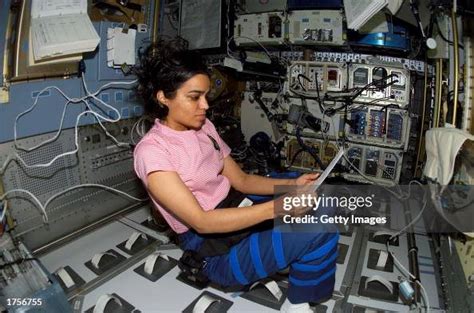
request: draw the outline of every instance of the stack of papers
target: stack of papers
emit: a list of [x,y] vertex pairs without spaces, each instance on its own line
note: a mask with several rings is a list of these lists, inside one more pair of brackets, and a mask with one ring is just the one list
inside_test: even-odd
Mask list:
[[30,32],[32,40],[34,58],[36,61],[46,59],[78,54],[95,50],[100,40],[100,38],[87,14],[87,0],[33,0],[31,8],[31,25]]
[[351,29],[358,30],[372,18],[376,14],[386,7],[389,2],[388,0],[344,0],[344,6],[347,20],[348,28]]
[[[82,54],[75,54],[61,57],[53,58],[42,59],[40,60],[35,60],[33,52],[33,49],[29,49],[28,54],[28,66],[53,65],[51,64],[61,63],[78,62],[82,60],[83,59]],[[29,46],[31,47],[33,46],[31,33],[30,32],[29,41]]]

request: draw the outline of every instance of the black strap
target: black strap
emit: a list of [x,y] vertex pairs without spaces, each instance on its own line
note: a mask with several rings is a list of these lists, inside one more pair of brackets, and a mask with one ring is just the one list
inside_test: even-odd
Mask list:
[[207,135],[208,137],[211,141],[215,149],[215,150],[220,152],[221,150],[219,145],[215,139],[211,136],[208,133]]
[[[228,233],[206,234],[195,234],[205,239],[198,251],[194,251],[186,250],[179,261],[179,266],[187,279],[193,281],[194,284],[198,284],[205,287],[208,282],[208,279],[203,271],[207,263],[205,258],[215,256],[227,254],[233,246],[237,244],[252,233],[257,231],[261,231],[269,229],[273,226],[273,221],[267,221],[246,229]],[[220,209],[233,207],[237,207],[245,197],[245,195],[236,190],[231,188],[226,198],[217,205],[216,209]],[[192,228],[189,232],[195,232]]]
[[[205,239],[198,252],[199,256],[203,257],[207,257],[221,255],[228,253],[232,247],[255,232],[267,230],[273,228],[273,220],[269,220],[248,228],[228,233],[206,234],[202,234],[198,235],[205,238]],[[240,204],[245,197],[245,195],[236,190],[231,188],[228,195],[216,208],[217,209],[236,207]]]
[[[205,238],[203,243],[200,248],[198,252],[199,256],[203,257],[207,257],[221,255],[226,254],[230,249],[234,245],[238,243],[243,239],[250,235],[250,230],[240,230],[235,232],[225,233],[203,234],[198,235]],[[242,201],[246,196],[233,188],[231,188],[226,198],[217,205],[216,209],[221,209],[233,207],[237,207]]]

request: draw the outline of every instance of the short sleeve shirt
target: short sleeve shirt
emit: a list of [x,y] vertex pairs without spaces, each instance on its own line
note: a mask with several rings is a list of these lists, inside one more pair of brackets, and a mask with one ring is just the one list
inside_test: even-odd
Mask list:
[[[148,191],[148,175],[153,172],[160,171],[171,171],[176,172],[195,197],[203,209],[207,211],[215,208],[228,194],[230,187],[230,181],[221,174],[224,163],[224,158],[230,154],[231,150],[220,137],[212,123],[207,118],[201,129],[181,131],[174,130],[162,124],[157,118],[154,125],[136,146],[134,152],[134,165],[135,171]],[[173,230],[179,234],[186,232],[189,228],[168,210],[157,202],[149,192],[152,202]]]

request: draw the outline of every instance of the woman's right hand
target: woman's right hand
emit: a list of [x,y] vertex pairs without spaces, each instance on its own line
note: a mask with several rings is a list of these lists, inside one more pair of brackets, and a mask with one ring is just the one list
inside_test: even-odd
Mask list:
[[298,186],[298,188],[294,190],[288,192],[280,196],[274,200],[274,205],[275,217],[280,217],[285,215],[298,216],[302,216],[309,213],[314,208],[316,204],[315,202],[318,196],[316,192],[313,192],[312,186]]

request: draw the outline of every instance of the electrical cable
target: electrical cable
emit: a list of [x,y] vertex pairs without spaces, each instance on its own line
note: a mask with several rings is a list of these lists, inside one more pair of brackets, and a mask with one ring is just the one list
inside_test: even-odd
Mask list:
[[[3,174],[11,161],[16,161],[26,168],[38,168],[49,167],[58,159],[65,156],[74,154],[79,150],[78,133],[78,128],[81,117],[89,113],[94,116],[108,137],[109,137],[119,146],[131,146],[127,143],[119,142],[115,137],[111,135],[102,123],[102,119],[108,122],[116,122],[120,120],[121,116],[120,112],[115,108],[98,98],[97,95],[102,91],[116,85],[131,85],[136,83],[136,80],[128,82],[114,82],[108,83],[102,86],[94,93],[90,93],[88,89],[83,74],[82,79],[84,88],[86,92],[86,96],[79,98],[70,98],[59,88],[55,86],[49,86],[44,88],[37,94],[31,107],[17,115],[14,122],[14,145],[17,150],[29,152],[34,150],[56,140],[61,133],[67,108],[70,103],[85,103],[87,110],[82,112],[76,117],[75,130],[75,149],[58,155],[47,163],[29,165],[23,160],[17,152],[12,155],[8,155],[0,170],[0,174]],[[20,118],[30,112],[36,107],[40,95],[51,88],[57,91],[67,100],[62,113],[59,128],[55,135],[36,145],[28,148],[20,146],[17,141],[17,125]],[[31,197],[36,205],[41,211],[45,223],[49,222],[48,216],[46,212],[46,208],[50,201],[64,193],[71,190],[82,187],[98,187],[116,192],[137,201],[144,201],[146,200],[136,198],[121,191],[104,185],[96,184],[85,184],[74,186],[54,195],[43,205],[35,195],[29,191],[24,189],[14,189],[6,192],[0,196],[0,201],[2,201],[9,195],[13,193],[25,193]],[[117,119],[108,118],[92,110],[87,101],[88,98],[92,98],[98,101],[117,114]],[[4,209],[1,214],[0,223],[4,219],[6,212],[7,205],[4,205]]]
[[[38,168],[49,167],[58,159],[65,156],[74,154],[79,150],[78,137],[78,129],[80,118],[90,112],[96,119],[108,137],[112,139],[118,146],[129,145],[129,143],[121,143],[105,129],[101,121],[102,120],[109,122],[116,122],[120,120],[121,116],[120,112],[117,109],[98,98],[97,95],[102,91],[116,85],[131,85],[136,83],[136,80],[128,82],[111,82],[104,85],[93,93],[90,93],[87,88],[84,77],[82,76],[83,85],[87,93],[86,96],[79,98],[70,98],[59,88],[55,86],[49,86],[42,89],[36,96],[33,104],[26,110],[17,115],[14,122],[14,147],[18,150],[29,152],[34,150],[56,140],[61,133],[67,106],[71,103],[85,103],[86,107],[90,108],[90,107],[86,100],[91,97],[97,100],[108,108],[115,112],[118,117],[114,119],[108,118],[92,110],[87,110],[81,113],[76,117],[75,130],[75,141],[76,149],[59,155],[54,158],[49,162],[43,164],[29,165],[22,159],[18,153],[8,156],[0,169],[0,174],[3,174],[11,161],[16,160],[26,168]],[[32,147],[28,148],[20,146],[17,141],[17,126],[20,118],[33,110],[36,106],[40,95],[51,88],[59,92],[67,101],[65,105],[61,116],[60,127],[54,136]]]
[[[406,226],[397,233],[389,238],[386,243],[386,247],[387,251],[392,257],[396,265],[419,285],[420,285],[422,291],[426,306],[426,312],[429,312],[430,306],[428,297],[425,289],[421,282],[410,272],[406,269],[396,257],[389,249],[388,245],[390,240],[399,235],[403,233],[407,229],[416,223],[421,217],[427,205],[426,191],[423,197],[424,203],[422,208],[417,216]],[[402,192],[398,194],[389,189],[384,186],[379,184],[368,177],[359,170],[348,158],[345,154],[343,156],[347,163],[363,177],[374,184],[379,185],[399,199],[404,200],[408,199],[411,194],[411,185],[416,183],[421,186],[423,186],[420,182],[413,180],[409,182],[408,189],[408,193],[403,194]],[[336,149],[339,151],[341,148],[334,129],[333,129],[336,140]],[[334,121],[332,117],[333,124],[334,126]]]
[[137,128],[138,123],[141,119],[141,118],[135,122],[132,126],[132,128],[130,132],[130,140],[134,146],[135,145],[137,144],[137,143],[134,138],[134,134]]
[[[234,53],[230,48],[230,43],[233,39],[238,38],[242,38],[250,40],[258,44],[264,51],[270,59],[271,61],[271,59],[276,57],[277,58],[279,63],[285,65],[287,64],[287,60],[279,56],[273,55],[269,52],[267,48],[264,47],[261,43],[254,39],[250,37],[244,36],[238,36],[232,35],[227,41],[227,55],[232,58],[234,59],[238,59],[239,58],[234,55],[231,54]],[[286,62],[282,62],[282,60],[284,61]]]
[[92,183],[85,183],[87,184],[82,184],[75,186],[70,187],[52,196],[45,202],[44,206],[45,210],[51,202],[58,197],[70,191],[80,188],[91,187],[102,188],[109,191],[117,193],[132,200],[134,200],[138,202],[143,202],[149,200],[149,198],[142,198],[142,199],[134,197],[127,193],[117,189],[105,185]]
[[430,305],[428,296],[426,291],[423,285],[419,280],[415,280],[415,281],[420,287],[424,296],[426,308],[426,312],[429,312],[430,310]]
[[[429,312],[430,305],[429,304],[429,300],[425,290],[423,286],[419,280],[410,272],[406,269],[396,257],[389,249],[388,245],[390,240],[399,235],[409,227],[418,221],[422,214],[427,204],[426,193],[424,196],[425,201],[423,207],[417,217],[397,234],[392,236],[387,240],[386,245],[387,252],[391,255],[393,259],[395,264],[417,283],[419,284],[422,290],[423,294],[426,304],[426,312]],[[422,184],[414,180],[410,181],[409,186],[409,190],[408,194],[402,195],[403,196],[398,195],[389,189],[382,185],[378,184],[370,179],[365,175],[348,159],[346,155],[343,155],[344,159],[349,163],[352,168],[356,170],[359,174],[369,181],[381,186],[395,196],[400,199],[407,199],[411,194],[411,184],[416,183],[422,186]],[[340,148],[337,144],[335,149],[339,150]],[[336,144],[338,141],[336,138]]]
[[289,166],[288,164],[287,169],[292,167],[297,158],[299,154],[303,153],[304,151],[303,149],[299,149],[293,156],[291,160]]
[[132,144],[136,145],[137,143],[135,140],[134,133],[136,132],[139,137],[142,138],[146,133],[146,124],[145,126],[146,118],[143,116],[142,116],[134,123],[130,132],[130,139],[132,143]]
[[[119,111],[115,108],[97,97],[97,94],[91,94],[88,89],[87,86],[86,82],[83,74],[82,78],[83,86],[86,92],[87,96],[87,97],[91,97],[105,106],[110,109],[114,110],[117,114],[117,118],[115,119],[108,119],[102,115],[99,114],[101,118],[108,122],[117,122],[121,119],[121,115]],[[107,137],[108,137],[114,141],[119,147],[121,146],[125,146],[129,147],[130,144],[128,143],[123,142],[119,142],[114,136],[110,134],[106,128],[102,123],[100,119],[98,119],[98,122],[100,126],[104,131]],[[90,110],[92,111],[92,110],[88,104],[87,101],[83,101],[86,103],[86,107]],[[136,79],[135,81],[132,81],[132,83],[136,83]]]
[[300,73],[300,74],[297,75],[297,80],[302,89],[302,90],[306,92],[306,89],[301,81],[301,78],[304,78],[306,81],[311,82],[312,82],[311,79],[310,79],[306,76]]
[[[332,116],[338,112],[352,105],[354,100],[358,97],[365,91],[374,89],[375,90],[384,90],[388,87],[398,82],[398,80],[392,79],[389,83],[384,82],[390,78],[397,77],[397,74],[391,74],[377,80],[374,80],[365,86],[360,88],[350,89],[343,91],[344,95],[336,96],[332,96],[331,94],[338,94],[335,92],[325,94],[325,98],[332,100],[344,99],[345,104],[337,108],[331,108],[326,110],[327,115]],[[349,93],[355,91],[354,95]],[[381,101],[383,99],[376,99],[377,101]],[[370,88],[375,86],[375,88]]]
[[[27,190],[23,189],[13,189],[8,191],[1,195],[0,196],[0,201],[2,201],[7,198],[8,195],[14,193],[25,193],[31,197],[34,201],[34,202],[41,211],[41,212],[43,216],[43,220],[46,224],[47,223],[49,222],[47,213],[46,212],[44,207],[39,200],[34,194]],[[0,222],[2,221],[1,219]]]
[[[55,86],[49,86],[44,88],[37,94],[33,103],[28,109],[18,114],[15,119],[13,133],[14,131],[14,145],[17,150],[25,151],[28,152],[40,147],[44,144],[43,142],[29,149],[19,146],[17,142],[17,124],[19,119],[24,115],[32,111],[36,106],[40,95],[41,95],[46,91],[53,89],[59,92],[63,97],[67,99],[66,105],[61,118],[60,126],[62,127],[63,123],[63,120],[65,113],[67,105],[71,102],[76,103],[82,102],[82,98],[69,98],[62,90]],[[63,128],[59,128],[58,132],[52,139],[55,140],[59,134],[62,129]],[[45,144],[53,140],[49,139],[45,140]]]
[[[14,153],[14,160],[18,160],[20,164],[26,168],[45,168],[50,166],[57,160],[63,157],[76,154],[79,150],[79,146],[78,133],[79,123],[82,117],[90,113],[99,121],[103,116],[95,112],[96,111],[87,110],[82,112],[77,116],[75,126],[75,149],[70,151],[65,152],[54,157],[53,159],[46,163],[42,163],[29,165],[22,159],[18,153]],[[7,166],[3,166],[0,172],[4,172]],[[110,118],[105,120],[110,121]]]
[[[250,40],[258,44],[264,51],[271,60],[272,56],[270,53],[261,43],[254,39],[250,37],[244,36],[238,36],[232,35],[227,41],[227,50],[229,55],[229,51],[232,52],[234,51],[231,51],[229,46],[231,41],[236,38],[242,38]],[[231,55],[228,56],[232,57]]]
[[325,112],[326,110],[321,99],[320,94],[320,89],[319,85],[318,74],[316,70],[315,72],[315,82],[316,86],[317,100],[318,103],[323,115],[323,119],[324,118]]
[[[439,24],[439,22],[437,18],[434,18],[434,22],[437,29],[438,29],[438,33],[442,40],[451,45],[454,45],[454,42],[448,39],[447,36],[444,35]],[[459,47],[464,50],[464,45],[460,43],[458,43]]]
[[[19,146],[16,140],[17,136],[17,131],[16,127],[18,120],[24,113],[28,113],[30,110],[25,111],[17,115],[14,125],[15,125],[14,130],[14,140],[15,148],[22,151],[29,152],[41,147],[45,145],[46,144],[53,142],[59,137],[63,126],[64,119],[67,109],[68,105],[72,102],[69,99],[64,106],[64,108],[61,117],[60,124],[57,131],[54,136],[32,147],[27,148]],[[32,110],[36,104],[36,99],[34,104],[31,109]]]
[[426,37],[422,24],[419,13],[418,6],[413,0],[410,0],[410,6],[413,16],[414,16],[417,23],[417,25],[421,33],[423,39],[426,39]]
[[[424,211],[427,206],[428,200],[426,197],[426,191],[424,191],[423,200],[423,205],[418,214],[412,221],[399,231],[395,234],[390,237],[389,240],[389,241],[403,233],[406,232],[407,229],[417,223],[420,218],[421,218]],[[423,186],[422,184],[417,181],[411,181],[418,184],[421,186]],[[408,197],[407,197],[402,200],[406,200],[409,199],[409,196]],[[412,194],[411,193],[410,188],[409,191],[409,195]]]
[[430,308],[429,299],[425,289],[423,285],[420,280],[416,278],[416,276],[412,274],[409,270],[405,268],[398,258],[396,257],[394,253],[389,250],[389,241],[392,239],[388,239],[386,242],[386,250],[391,256],[393,260],[395,265],[401,270],[403,274],[407,276],[411,279],[421,287],[423,297],[425,301],[426,311],[427,312],[429,312]]
[[254,99],[257,103],[261,109],[264,113],[267,118],[270,122],[272,121],[274,117],[273,113],[269,111],[265,104],[263,102],[261,98],[262,93],[261,90],[259,90],[254,93]]
[[301,136],[300,131],[301,133],[301,129],[300,127],[296,127],[296,137],[299,144],[301,146],[303,150],[309,153],[318,164],[323,171],[326,167],[322,162],[314,148],[311,147],[306,145],[302,139]]
[[[409,193],[408,194],[401,192],[398,194],[391,190],[386,187],[387,186],[382,185],[378,182],[370,178],[366,175],[357,167],[350,161],[348,157],[345,154],[342,156],[345,160],[355,171],[369,182],[373,184],[377,185],[383,188],[388,192],[395,196],[397,198],[403,200],[410,196],[411,190],[410,184],[415,183],[420,183],[414,180],[413,180],[409,182]],[[333,129],[334,138],[336,138],[336,148],[339,152],[340,147],[339,146],[339,141],[337,138],[335,129]],[[393,175],[387,172],[383,169],[381,170],[388,175],[393,178]],[[333,117],[331,117],[333,124],[335,123]],[[378,169],[380,167],[379,163],[378,165]]]
[[[372,90],[368,88],[374,87],[376,87],[371,89],[374,90],[380,90],[380,91],[384,90],[388,87],[398,82],[398,80],[396,79],[392,79],[390,78],[398,77],[397,75],[393,73],[379,79],[373,80],[369,83],[362,87],[359,87],[342,91],[343,93],[347,93],[349,91],[355,91],[354,95],[349,95],[350,100],[354,100],[361,95],[364,91],[370,90]],[[341,93],[339,92],[331,92],[331,94],[327,93],[326,95],[329,96],[333,94]],[[391,79],[391,81],[387,83],[385,82],[389,79]],[[331,98],[338,99],[338,97],[328,97]],[[347,95],[344,95],[343,98],[347,98]]]
[[[137,198],[125,192],[102,184],[86,183],[87,184],[82,184],[70,187],[60,192],[59,192],[48,198],[44,205],[41,202],[36,196],[27,190],[23,189],[13,189],[8,191],[0,196],[0,201],[4,201],[10,194],[15,193],[25,193],[29,195],[33,199],[35,204],[41,211],[43,216],[43,220],[45,223],[49,223],[49,218],[46,210],[49,205],[53,200],[66,193],[73,190],[86,187],[91,187],[102,188],[109,191],[117,193],[125,197],[139,202],[143,202],[149,200],[149,198],[142,198],[144,199]],[[0,222],[3,220],[3,213]]]
[[314,100],[318,100],[318,98],[314,96],[314,94],[305,91],[301,91],[294,88],[294,86],[290,86],[289,89],[291,92],[299,96],[303,97],[307,99]]
[[[426,193],[424,196],[425,202],[417,217],[414,219],[406,226],[396,234],[391,236],[386,243],[386,247],[387,251],[392,257],[395,263],[409,275],[413,279],[419,283],[422,287],[421,282],[418,281],[415,276],[408,271],[399,261],[393,253],[389,250],[388,245],[389,241],[403,233],[409,227],[416,223],[422,215],[427,204]],[[361,175],[368,180],[374,182],[367,177],[356,167],[348,159],[344,154],[343,156],[346,161]],[[422,184],[417,181],[412,180],[409,184],[409,193],[405,195],[404,199],[408,199],[411,194],[411,184],[416,183],[422,186]],[[427,312],[429,312],[429,300],[425,292],[424,298],[427,304]],[[389,189],[382,185],[379,185],[394,195],[398,198],[399,196]],[[403,199],[402,197],[398,199]],[[424,287],[421,288],[424,290]]]
[[[373,105],[380,101],[388,100],[392,100],[394,99],[390,96],[386,97],[384,97],[376,99],[373,100],[365,104],[368,105]],[[385,105],[384,108],[388,107],[386,106],[391,106],[397,108],[398,108],[398,106],[393,104],[387,104],[389,105]],[[384,104],[380,105],[383,106],[383,105]]]

